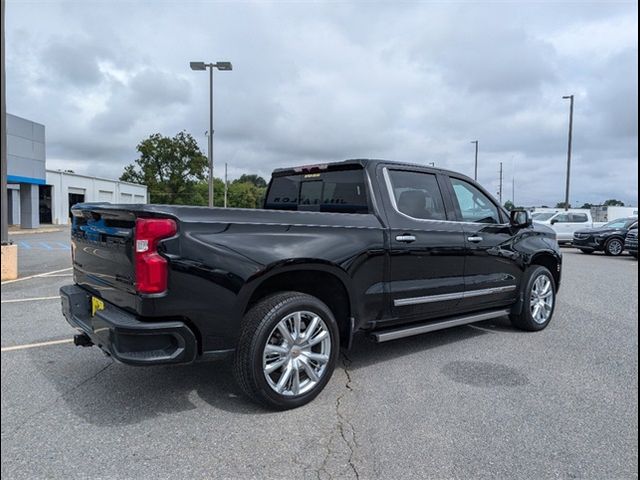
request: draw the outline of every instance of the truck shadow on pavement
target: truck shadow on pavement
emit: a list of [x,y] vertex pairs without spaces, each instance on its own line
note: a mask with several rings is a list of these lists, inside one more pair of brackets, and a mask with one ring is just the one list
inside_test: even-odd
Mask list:
[[[236,414],[262,415],[275,413],[253,403],[242,395],[233,378],[230,360],[185,365],[148,367],[133,367],[119,364],[104,356],[96,349],[85,349],[63,346],[52,350],[34,350],[28,354],[37,371],[52,384],[60,395],[56,401],[63,400],[72,413],[90,424],[101,426],[119,426],[136,424],[154,418],[198,409],[203,410],[202,415],[215,419],[216,412],[206,412],[206,406]],[[477,337],[492,334],[484,330],[466,327],[459,327],[378,345],[363,337],[357,337],[351,350],[345,353],[336,369],[347,367],[352,374],[380,363],[418,353],[424,354],[426,360],[430,351],[454,343],[470,341]],[[341,389],[335,382],[335,377],[326,388]],[[304,408],[313,408],[313,403]],[[499,319],[496,324],[503,325]]]

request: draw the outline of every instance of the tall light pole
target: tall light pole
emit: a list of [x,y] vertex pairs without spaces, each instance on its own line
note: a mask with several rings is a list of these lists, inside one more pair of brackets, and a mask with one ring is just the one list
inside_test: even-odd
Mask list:
[[[1,154],[0,163],[1,161],[0,186],[1,203],[0,207],[1,211],[0,228],[0,243],[3,245],[8,244],[9,240],[8,233],[8,217],[7,194],[7,148],[6,125],[6,100],[5,77],[5,26],[4,22],[5,12],[5,0],[1,1],[1,21],[2,35],[1,56],[1,114]],[[3,248],[3,258],[4,256],[4,246]]]
[[213,135],[214,131],[213,126],[213,72],[214,68],[223,71],[228,71],[232,70],[232,66],[231,62],[224,61],[224,62],[209,63],[201,62],[190,62],[190,68],[195,71],[204,71],[209,68],[209,106],[210,110],[209,115],[208,154],[209,176],[208,191],[209,189],[208,196],[209,196],[208,203],[209,207],[214,207],[214,177],[213,154]]
[[224,208],[227,208],[228,188],[228,184],[227,167],[228,165],[225,161],[225,165],[224,184]]
[[569,129],[568,136],[567,166],[565,198],[565,210],[566,212],[569,208],[570,182],[571,157],[572,155],[572,137],[573,123],[574,101],[574,95],[567,96],[563,96],[562,99],[570,99]]
[[504,163],[500,162],[499,177],[499,199],[500,205],[503,205],[503,164]]
[[475,161],[474,176],[474,180],[478,181],[477,180],[478,174],[478,140],[474,140],[474,141],[469,142],[475,144]]

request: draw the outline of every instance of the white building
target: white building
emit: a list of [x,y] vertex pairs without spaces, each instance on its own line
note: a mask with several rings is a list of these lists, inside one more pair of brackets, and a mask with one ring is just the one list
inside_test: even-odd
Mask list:
[[132,203],[147,203],[148,199],[146,186],[121,181],[46,169],[45,126],[7,113],[7,124],[8,190],[7,194],[8,218],[9,225],[20,224],[22,228],[35,228],[42,224],[68,224],[70,216],[70,208],[74,203],[89,202]]
[[40,187],[41,192],[46,191],[41,195],[40,206],[41,212],[46,211],[50,212],[50,221],[46,222],[41,218],[41,223],[66,224],[70,217],[70,208],[74,203],[91,202],[103,202],[129,204],[142,204],[147,203],[147,186],[97,177],[89,176],[66,172],[46,170],[46,185]]

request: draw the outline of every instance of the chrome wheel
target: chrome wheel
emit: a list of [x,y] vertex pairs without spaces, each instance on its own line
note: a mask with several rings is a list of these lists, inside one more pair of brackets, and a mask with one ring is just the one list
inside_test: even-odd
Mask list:
[[623,250],[623,245],[621,241],[617,239],[614,239],[609,242],[607,248],[610,254],[616,256],[621,254]]
[[553,310],[554,300],[554,293],[552,280],[547,276],[543,274],[536,278],[536,279],[531,290],[530,301],[530,307],[531,315],[534,321],[539,324],[543,324],[547,322],[551,316]]
[[331,337],[326,324],[317,314],[307,311],[297,311],[286,316],[275,326],[268,338],[263,353],[263,372],[268,384],[276,393],[286,396],[295,396],[303,394],[311,390],[318,383],[325,373],[331,354]]

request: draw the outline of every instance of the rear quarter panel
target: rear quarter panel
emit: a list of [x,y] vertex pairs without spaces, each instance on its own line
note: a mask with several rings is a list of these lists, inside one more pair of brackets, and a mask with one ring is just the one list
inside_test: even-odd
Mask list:
[[270,212],[273,221],[253,222],[210,222],[186,218],[180,221],[178,238],[166,242],[166,254],[170,261],[169,295],[156,301],[157,311],[166,315],[187,317],[201,333],[204,350],[224,349],[234,345],[240,330],[239,324],[252,294],[260,284],[272,276],[284,272],[298,270],[330,272],[342,281],[352,300],[352,315],[358,319],[376,319],[384,314],[385,231],[375,215],[362,215],[307,212]]

